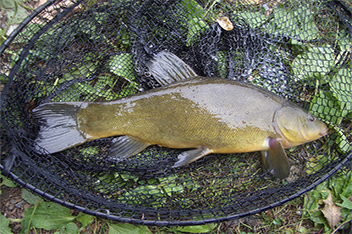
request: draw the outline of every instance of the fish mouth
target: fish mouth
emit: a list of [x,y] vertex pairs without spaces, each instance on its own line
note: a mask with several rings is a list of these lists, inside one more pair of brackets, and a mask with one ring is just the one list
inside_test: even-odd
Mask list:
[[326,126],[323,130],[324,131],[322,131],[318,134],[322,137],[323,136],[328,135],[329,130]]

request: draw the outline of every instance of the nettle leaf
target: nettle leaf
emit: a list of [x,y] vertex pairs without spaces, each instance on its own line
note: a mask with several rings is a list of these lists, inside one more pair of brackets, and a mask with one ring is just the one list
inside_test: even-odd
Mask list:
[[138,226],[130,224],[124,223],[112,224],[114,223],[107,222],[107,223],[109,227],[109,234],[123,234],[127,233],[134,234],[152,234],[148,227],[146,226]]
[[334,49],[330,46],[326,46],[324,47],[311,47],[306,53],[300,54],[296,57],[292,63],[292,69],[294,73],[298,80],[307,79],[315,76],[319,77],[323,77],[330,71],[334,64],[335,59],[334,54]]
[[62,227],[75,219],[75,216],[72,216],[69,209],[61,205],[55,203],[49,202],[41,202],[36,209],[34,215],[33,213],[32,221],[32,225],[38,228],[42,228],[46,230],[53,230],[58,229]]

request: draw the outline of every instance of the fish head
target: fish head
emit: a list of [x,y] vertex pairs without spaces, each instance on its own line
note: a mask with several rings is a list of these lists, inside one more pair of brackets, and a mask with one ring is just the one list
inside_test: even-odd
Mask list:
[[286,148],[295,146],[309,142],[320,138],[328,133],[328,128],[325,123],[319,120],[314,116],[310,113],[303,109],[297,106],[291,105],[285,105],[275,113],[274,120],[274,124],[281,134],[280,134],[284,139],[284,147]]

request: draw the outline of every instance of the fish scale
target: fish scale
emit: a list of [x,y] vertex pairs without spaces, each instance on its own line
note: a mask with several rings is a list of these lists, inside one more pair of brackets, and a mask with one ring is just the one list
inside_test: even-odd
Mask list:
[[164,51],[156,55],[149,65],[150,73],[164,86],[141,93],[116,100],[105,102],[58,102],[43,104],[32,111],[35,117],[45,119],[47,124],[43,125],[36,141],[40,147],[44,148],[51,153],[55,153],[91,140],[114,136],[119,136],[109,151],[110,157],[120,161],[141,151],[150,145],[157,145],[170,148],[194,148],[185,151],[178,156],[178,160],[173,167],[183,166],[211,153],[239,153],[261,151],[264,166],[275,176],[282,179],[289,175],[289,163],[284,149],[318,139],[322,136],[327,134],[327,126],[300,107],[260,87],[247,83],[226,79],[196,76],[192,69],[174,54]]

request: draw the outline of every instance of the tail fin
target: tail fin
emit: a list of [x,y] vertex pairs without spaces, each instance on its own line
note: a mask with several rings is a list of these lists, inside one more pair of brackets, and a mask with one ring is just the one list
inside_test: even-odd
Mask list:
[[81,102],[57,102],[55,103],[49,103],[43,104],[37,107],[32,111],[33,117],[43,119],[45,123],[41,127],[38,137],[35,141],[40,148],[44,148],[46,150],[50,153],[58,152],[83,143],[87,141],[87,139],[83,133],[78,129],[77,118],[78,110],[85,104]]

